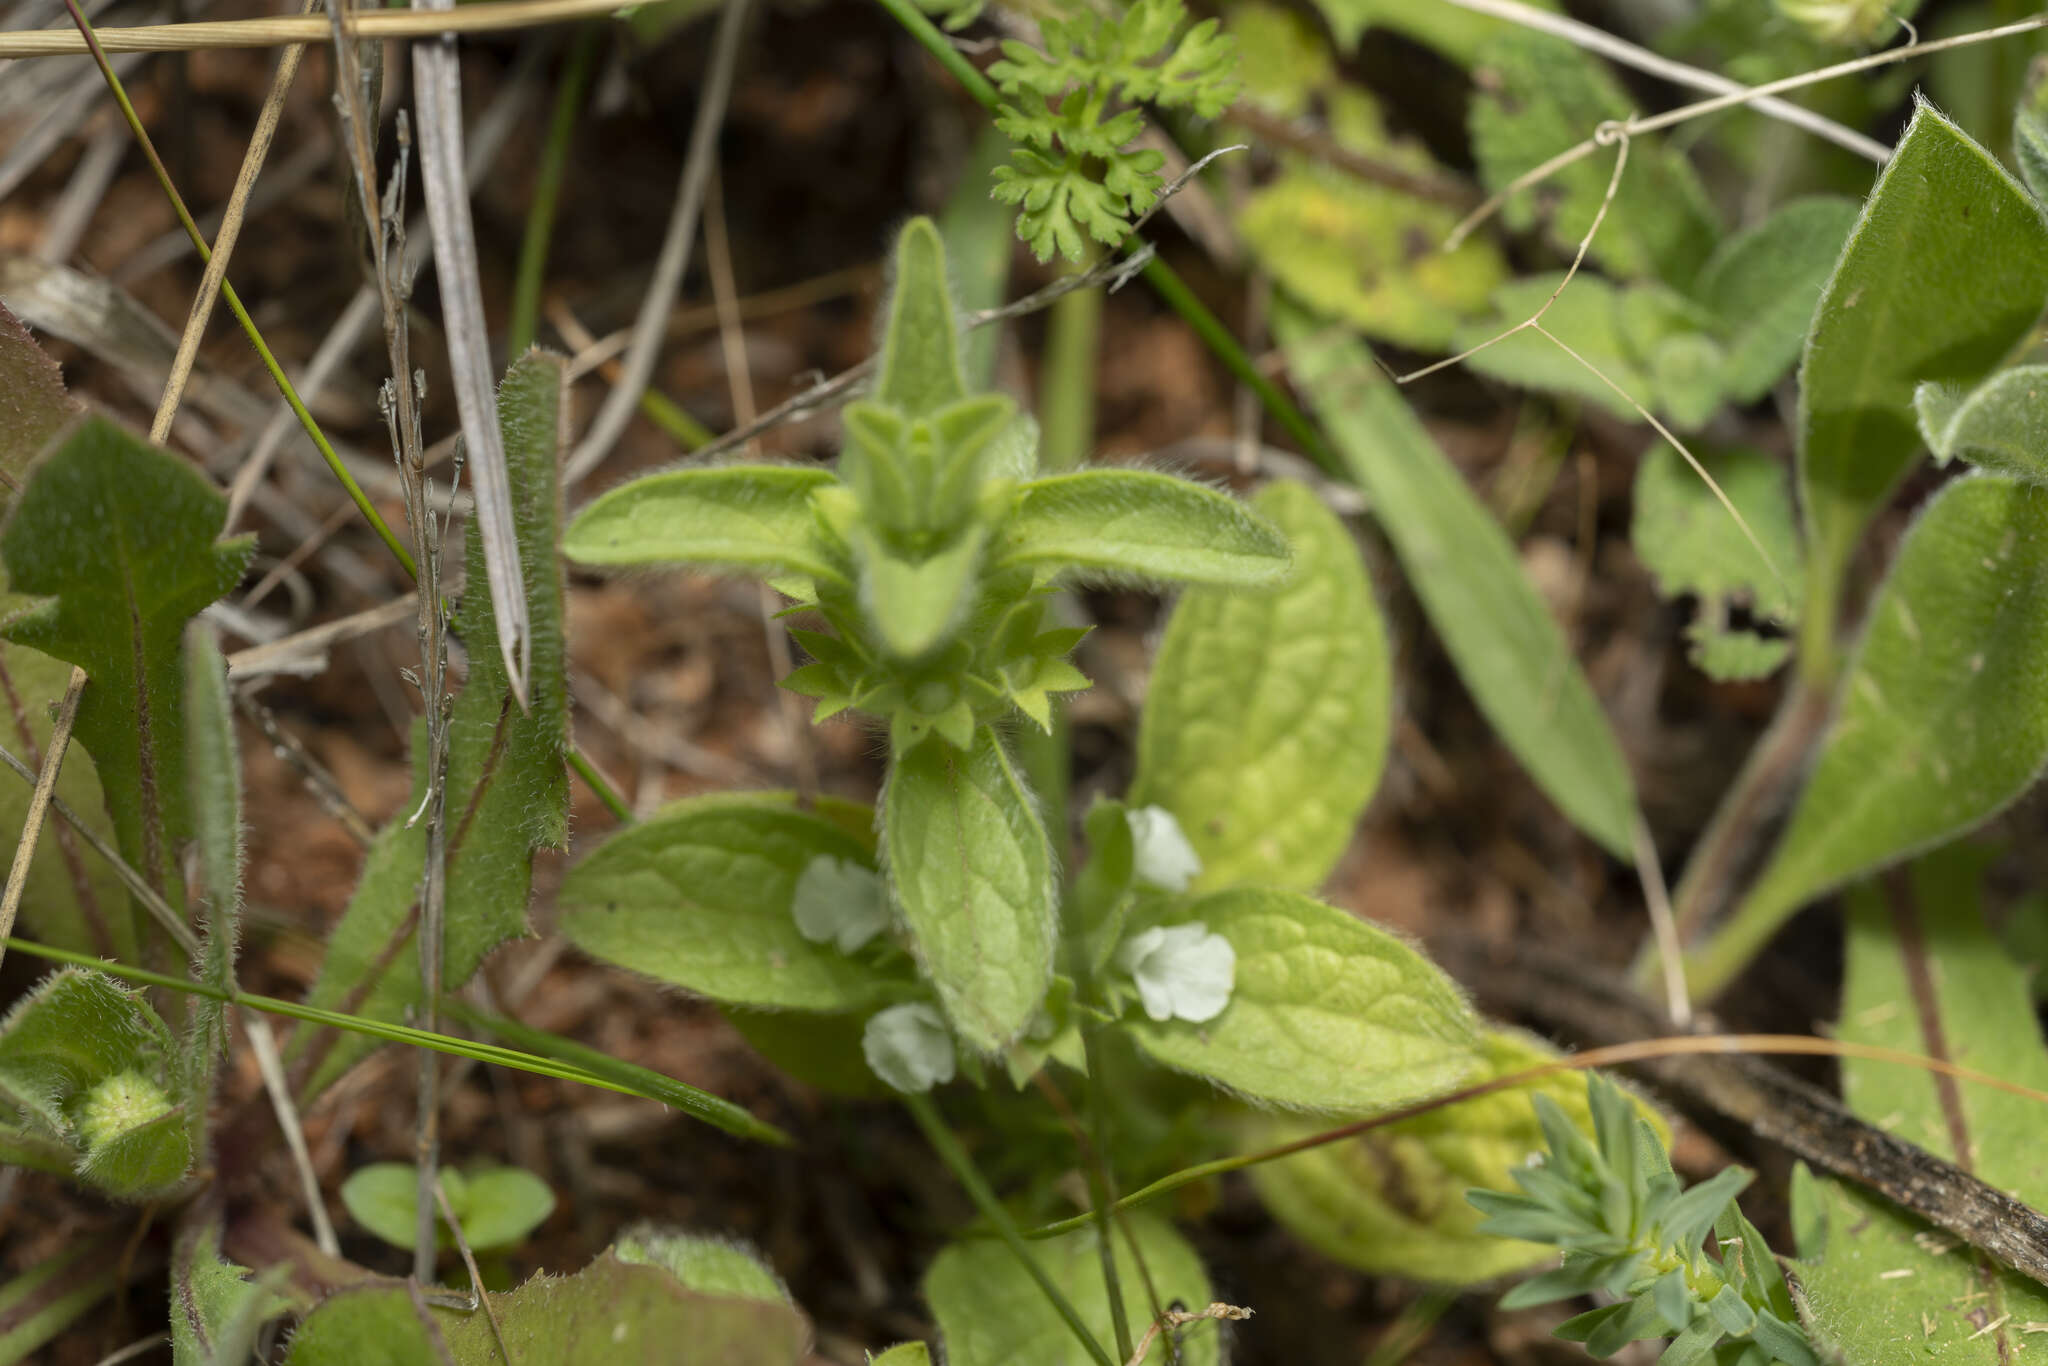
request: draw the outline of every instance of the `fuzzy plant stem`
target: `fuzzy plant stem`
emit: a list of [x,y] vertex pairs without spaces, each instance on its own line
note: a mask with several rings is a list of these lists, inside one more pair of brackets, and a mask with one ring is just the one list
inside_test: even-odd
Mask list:
[[1075,1307],[1032,1255],[1016,1225],[927,1094],[910,1094],[900,1097],[926,1139],[1043,1294],[1097,1366],[1118,1366],[1081,1318]]

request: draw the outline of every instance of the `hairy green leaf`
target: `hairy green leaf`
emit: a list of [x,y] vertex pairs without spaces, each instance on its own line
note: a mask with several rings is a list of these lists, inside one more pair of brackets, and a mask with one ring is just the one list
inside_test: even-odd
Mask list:
[[[1868,884],[1851,894],[1839,1039],[1942,1058],[2037,1090],[2048,1088],[2048,1061],[2026,979],[1984,927],[1977,890],[1986,859],[1977,851],[1955,846],[1921,860],[1882,891]],[[1871,1193],[1800,1167],[1793,1183],[1794,1223],[1799,1232],[1799,1277],[1815,1328],[1860,1366],[1903,1366],[1935,1359],[1964,1366],[2008,1362],[2022,1353],[2027,1326],[2048,1320],[2048,1290],[1994,1264]],[[2031,1100],[1911,1068],[1847,1057],[1840,1062],[1844,1098],[1856,1112],[2037,1207],[2048,1202],[2048,1157],[2036,1140],[2040,1109]]]
[[[1550,1097],[1588,1138],[1594,1131],[1583,1073],[1559,1071],[1514,1088],[1420,1115],[1250,1169],[1260,1199],[1283,1225],[1327,1256],[1366,1272],[1450,1285],[1469,1285],[1524,1270],[1555,1256],[1555,1248],[1478,1232],[1483,1215],[1464,1198],[1469,1187],[1511,1191],[1510,1175],[1548,1147],[1531,1099],[1536,1093]],[[1556,1050],[1529,1035],[1489,1029],[1480,1040],[1487,1078],[1506,1076],[1556,1059]],[[1258,1113],[1249,1118],[1239,1140],[1243,1151],[1255,1151],[1310,1137],[1328,1126],[1328,1120]],[[1644,1115],[1660,1125],[1646,1105]]]
[[[1471,137],[1485,185],[1495,191],[1591,135],[1603,122],[1625,120],[1637,106],[1595,57],[1558,38],[1517,28],[1486,44],[1474,72],[1479,91],[1471,106]],[[1637,138],[1629,149],[1625,173],[1589,254],[1611,274],[1624,279],[1655,278],[1678,289],[1691,284],[1720,235],[1704,190],[1685,157],[1666,143]],[[1538,188],[1509,198],[1502,217],[1510,228],[1528,230],[1546,205],[1548,235],[1562,251],[1575,252],[1607,195],[1615,154],[1605,150],[1556,172]]]
[[835,481],[829,470],[808,466],[737,465],[661,472],[637,479],[606,492],[576,515],[563,540],[563,554],[581,565],[611,567],[686,565],[710,569],[732,568],[755,575],[794,573],[835,581],[844,576],[817,543],[810,506],[811,491]]
[[[204,930],[203,950],[193,969],[199,979],[222,992],[233,992],[240,927],[243,860],[241,772],[225,663],[210,628],[197,622],[188,626],[185,641],[188,765],[197,838],[200,900]],[[188,1004],[187,1042],[178,1061],[180,1095],[188,1111],[194,1150],[203,1150],[216,1068],[228,1049],[228,1007],[226,999],[195,996]]]
[[[924,1292],[940,1331],[945,1359],[952,1366],[1082,1366],[1090,1359],[1041,1291],[1004,1245],[990,1238],[948,1245],[925,1275]],[[1169,1222],[1141,1211],[1117,1219],[1114,1252],[1126,1318],[1135,1334],[1151,1321],[1155,1310],[1176,1303],[1196,1311],[1212,1302],[1209,1282],[1196,1253]],[[1097,1229],[1090,1228],[1028,1245],[1033,1258],[1066,1297],[1099,1342],[1113,1341],[1113,1326]],[[1183,1366],[1216,1366],[1222,1356],[1216,1329],[1202,1326],[1185,1333],[1177,1358]]]
[[1922,446],[1913,405],[1915,387],[1926,381],[1971,384],[1988,372],[2039,317],[2048,298],[2048,225],[2041,208],[1990,154],[1923,102],[1875,185],[1814,317],[1801,371],[1799,474],[1812,569],[1809,629],[1832,629],[1839,580],[1866,524],[1912,466]]
[[84,668],[92,681],[80,700],[74,735],[94,757],[123,856],[175,906],[184,898],[177,850],[194,835],[187,773],[183,668],[179,644],[186,621],[237,583],[256,546],[253,535],[221,541],[227,501],[192,467],[97,416],[79,422],[34,465],[0,537],[0,550],[14,591],[45,598],[4,625],[5,638]]
[[1823,289],[1858,215],[1858,205],[1845,198],[1828,196],[1796,199],[1780,207],[1767,220],[1724,239],[1707,262],[1692,290],[1694,297],[1718,319],[1716,333],[1727,356],[1718,384],[1729,400],[1747,404],[1762,398],[1797,360]]
[[1284,533],[1295,552],[1296,570],[1286,587],[1264,595],[1198,588],[1185,593],[1173,609],[1153,670],[1139,737],[1138,769],[1128,800],[1133,807],[1160,806],[1172,812],[1202,861],[1198,890],[1251,882],[1302,890],[1319,886],[1341,855],[1381,773],[1391,721],[1391,684],[1387,642],[1370,581],[1348,530],[1305,484],[1281,482],[1264,489],[1253,506]]
[[1297,1109],[1362,1112],[1393,1108],[1449,1089],[1472,1077],[1483,1064],[1479,1031],[1471,1009],[1449,979],[1415,948],[1357,917],[1296,893],[1242,887],[1175,903],[1165,924],[1200,923],[1229,942],[1236,954],[1235,981],[1227,1008],[1205,1024],[1131,1016],[1124,1026],[1144,1051],[1168,1067],[1203,1076],[1249,1098]]
[[1629,857],[1637,815],[1633,785],[1625,758],[1561,632],[1527,578],[1510,541],[1436,445],[1356,337],[1330,337],[1327,328],[1283,301],[1273,319],[1296,381],[1301,384],[1350,472],[1372,500],[1375,515],[1475,701],[1539,784],[1575,823],[1615,855]]
[[[450,989],[467,980],[491,949],[525,931],[533,851],[566,841],[568,800],[566,760],[568,716],[564,663],[558,457],[564,362],[557,356],[534,350],[511,366],[499,390],[500,421],[514,493],[514,510],[532,642],[529,708],[522,713],[506,678],[484,575],[482,546],[472,527],[467,546],[468,585],[454,628],[469,656],[469,677],[451,707],[447,775],[445,982]],[[378,834],[344,918],[333,933],[310,1003],[396,1021],[419,998],[418,954],[408,950],[417,918],[417,890],[425,859],[425,821],[408,829],[404,821],[423,803],[424,726],[415,728],[415,790],[402,815]],[[353,1034],[336,1042],[310,1083],[316,1091],[375,1045]]]
[[1031,1019],[1050,984],[1057,922],[1050,848],[1036,806],[994,730],[977,726],[971,748],[965,753],[929,740],[895,760],[884,796],[884,862],[919,958],[955,1030],[972,1049],[988,1053],[1013,1040]]
[[[172,1267],[171,1332],[174,1366],[241,1366],[249,1360],[262,1325],[285,1310],[287,1302],[267,1282],[250,1280],[247,1269],[223,1260],[219,1248],[221,1229],[218,1219],[202,1219],[181,1230]],[[265,1280],[282,1279],[280,1273]]]
[[873,849],[839,822],[798,809],[789,794],[752,793],[689,798],[615,834],[571,870],[559,894],[559,930],[576,946],[595,957],[733,1005],[837,1013],[898,1000],[913,982],[907,963],[879,966],[872,951],[853,956],[802,935],[791,906],[805,868],[820,858],[873,868]]
[[1985,473],[1954,481],[1936,495],[1912,525],[1872,606],[1831,727],[1778,848],[1728,927],[1715,939],[1709,974],[1714,980],[1748,958],[1797,907],[1853,878],[1952,838],[1991,817],[2030,787],[2048,760],[2048,490]]
[[875,392],[877,399],[911,417],[929,416],[967,396],[961,367],[957,323],[947,277],[945,248],[936,225],[926,218],[917,218],[906,224],[898,238],[894,259],[895,273]]
[[753,1248],[733,1240],[641,1226],[630,1231],[619,1239],[613,1253],[622,1261],[633,1264],[652,1264],[670,1271],[689,1291],[785,1304],[790,1298],[780,1279]]
[[1937,458],[1944,462],[1955,458],[2036,484],[2048,484],[2048,365],[2030,364],[2000,372],[1970,391],[1933,383],[1920,385],[1915,399],[1922,435]]
[[[692,1292],[663,1266],[628,1262],[609,1251],[576,1274],[565,1278],[539,1276],[514,1291],[491,1294],[495,1320],[522,1360],[557,1366],[796,1366],[805,1354],[810,1332],[802,1315],[786,1302]],[[493,1323],[485,1314],[428,1306],[402,1284],[377,1282],[336,1292],[306,1317],[293,1339],[286,1366],[502,1366]]]
[[1698,456],[1768,553],[1767,561],[1702,479],[1671,446],[1660,442],[1645,452],[1637,469],[1631,538],[1635,551],[1666,597],[1693,595],[1698,599],[1691,631],[1693,663],[1714,678],[1755,677],[1774,669],[1789,650],[1789,642],[1730,625],[1730,610],[1738,606],[1782,625],[1794,621],[1800,599],[1801,560],[1788,477],[1782,463],[1749,448]]
[[1113,581],[1174,582],[1249,588],[1277,584],[1290,571],[1286,540],[1237,501],[1218,491],[1161,473],[1129,469],[1096,468],[1032,481],[1018,487],[1014,509],[993,552],[997,566],[1025,566],[1059,572],[1063,577]]
[[[542,1179],[518,1167],[502,1166],[463,1172],[448,1167],[437,1174],[469,1247],[479,1252],[517,1245],[554,1211],[555,1194]],[[417,1171],[410,1163],[374,1163],[351,1174],[341,1187],[341,1197],[352,1218],[375,1235],[396,1247],[411,1249],[416,1235]],[[437,1227],[437,1238],[443,1249],[454,1245],[443,1220]]]
[[898,1344],[870,1357],[869,1366],[933,1366],[929,1347],[920,1340]]
[[0,469],[18,486],[31,461],[76,415],[79,407],[67,396],[58,365],[36,344],[25,326],[0,303],[0,416]]

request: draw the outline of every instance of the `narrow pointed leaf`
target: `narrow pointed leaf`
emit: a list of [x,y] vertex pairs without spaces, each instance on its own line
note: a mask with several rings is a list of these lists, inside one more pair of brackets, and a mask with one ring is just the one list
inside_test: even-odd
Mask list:
[[[243,863],[241,771],[224,661],[210,628],[196,622],[187,628],[185,643],[188,761],[198,848],[199,885],[204,933],[202,956],[194,965],[195,974],[219,991],[233,991],[240,926]],[[188,1004],[187,1044],[179,1061],[181,1097],[187,1108],[195,1150],[204,1148],[205,1120],[212,1101],[215,1072],[228,1047],[227,1002],[200,996]]]
[[84,668],[92,680],[80,702],[74,734],[96,761],[123,856],[176,905],[183,901],[177,849],[194,835],[186,761],[183,669],[179,644],[186,621],[237,583],[254,549],[254,537],[220,540],[227,502],[194,468],[99,417],[89,417],[75,426],[33,467],[0,540],[0,548],[14,592],[47,597],[5,625],[5,638]]
[[976,1051],[990,1052],[1015,1039],[1036,1011],[1051,980],[1056,920],[1050,848],[1033,800],[994,731],[979,726],[967,753],[930,739],[896,759],[884,797],[885,865],[923,967],[959,1037]]
[[1955,481],[1942,489],[1913,523],[1872,606],[1834,718],[1778,848],[1729,925],[1702,952],[1698,966],[1710,987],[1718,987],[1800,906],[1843,883],[1965,832],[1996,814],[2032,785],[2048,760],[2048,490],[1989,473]]
[[1293,372],[1353,477],[1371,498],[1377,519],[1473,698],[1538,784],[1579,827],[1619,858],[1630,856],[1637,801],[1626,759],[1561,631],[1529,581],[1512,544],[1374,363],[1371,353],[1355,337],[1331,337],[1328,328],[1291,305],[1276,306],[1274,323]]
[[1308,892],[1321,883],[1336,863],[1379,779],[1392,720],[1387,640],[1370,581],[1349,531],[1306,485],[1282,481],[1266,488],[1253,506],[1283,532],[1294,551],[1296,571],[1283,588],[1261,593],[1199,588],[1184,593],[1173,609],[1151,676],[1138,745],[1138,769],[1127,802],[1133,807],[1160,806],[1172,812],[1203,863],[1196,890],[1253,882]]
[[248,1270],[223,1259],[219,1247],[221,1226],[217,1218],[198,1218],[180,1232],[171,1272],[171,1335],[174,1366],[240,1366],[249,1360],[264,1321],[284,1311],[287,1302],[271,1286],[250,1279]]
[[1124,1025],[1141,1048],[1164,1065],[1205,1077],[1241,1095],[1290,1108],[1361,1113],[1389,1109],[1450,1089],[1483,1069],[1482,1038],[1471,1009],[1449,979],[1415,948],[1356,917],[1299,894],[1242,887],[1179,903],[1167,923],[1200,922],[1235,950],[1235,983],[1221,1015],[1203,1024],[1129,1016]]
[[1032,481],[1019,487],[1014,511],[1004,526],[994,553],[997,564],[1028,566],[1083,579],[1254,587],[1278,584],[1288,575],[1290,563],[1285,539],[1228,495],[1157,472],[1099,468]]
[[595,567],[691,566],[706,569],[734,569],[757,575],[796,573],[840,583],[844,578],[815,542],[810,504],[811,491],[835,481],[830,471],[818,467],[738,465],[657,473],[611,489],[577,514],[564,539],[564,553],[578,564]]
[[907,224],[899,236],[895,258],[895,278],[876,391],[877,398],[913,417],[928,415],[963,397],[966,391],[961,371],[957,325],[947,278],[944,243],[930,219],[918,218]]
[[1815,315],[1800,376],[1800,489],[1816,578],[1810,615],[1823,610],[1832,624],[1838,580],[1865,526],[1911,467],[1922,446],[1913,411],[1914,388],[1922,382],[1973,383],[1991,369],[2039,317],[2048,301],[2048,226],[2040,207],[1988,152],[1923,102],[1876,183]]
[[[467,980],[491,949],[525,931],[534,850],[563,845],[567,831],[567,704],[564,672],[558,454],[562,358],[535,350],[508,371],[498,399],[515,491],[514,512],[522,547],[533,661],[528,709],[521,711],[504,670],[489,596],[474,589],[485,581],[481,543],[472,529],[467,548],[468,585],[455,630],[469,652],[469,676],[452,707],[447,768],[447,876],[445,980],[450,989]],[[325,1008],[350,1003],[358,1014],[395,1021],[419,998],[418,955],[403,949],[412,939],[425,845],[424,822],[408,830],[403,822],[422,802],[418,786],[399,816],[376,837],[350,905],[329,941],[328,956],[309,1000]],[[337,1043],[311,1084],[317,1091],[373,1045],[351,1035]],[[415,773],[423,764],[424,730],[415,727]]]
[[850,833],[844,824],[798,809],[786,793],[690,798],[614,835],[572,869],[559,895],[561,933],[587,954],[727,1004],[835,1013],[880,1004],[913,989],[914,979],[906,962],[892,969],[875,965],[873,953],[845,954],[830,943],[814,943],[801,933],[791,907],[798,884],[813,861],[824,858],[872,868],[873,848]]

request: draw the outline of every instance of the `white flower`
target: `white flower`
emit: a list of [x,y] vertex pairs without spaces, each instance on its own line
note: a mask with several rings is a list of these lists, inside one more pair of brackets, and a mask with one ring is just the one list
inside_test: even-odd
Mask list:
[[797,881],[791,910],[800,933],[810,942],[835,944],[842,953],[853,953],[887,927],[889,916],[886,891],[878,875],[856,863],[821,855],[811,860]]
[[1133,842],[1136,877],[1141,881],[1169,891],[1182,892],[1202,870],[1202,864],[1173,815],[1162,807],[1148,806],[1128,811],[1127,820]]
[[1220,1016],[1229,1002],[1234,983],[1235,951],[1228,939],[1212,933],[1199,921],[1175,926],[1150,928],[1131,937],[1118,950],[1116,963],[1133,977],[1146,1013],[1154,1022],[1177,1018],[1198,1024]]
[[955,1077],[955,1055],[951,1037],[939,1012],[927,1003],[908,1003],[880,1011],[867,1022],[863,1038],[863,1053],[870,1068],[889,1086],[905,1093],[922,1093]]

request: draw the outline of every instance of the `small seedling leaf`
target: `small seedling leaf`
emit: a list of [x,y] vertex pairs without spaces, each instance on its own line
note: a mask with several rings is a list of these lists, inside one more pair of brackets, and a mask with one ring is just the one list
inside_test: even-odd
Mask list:
[[921,963],[959,1037],[973,1050],[991,1053],[1016,1037],[1035,1014],[1050,982],[1057,915],[1047,834],[1028,790],[994,731],[978,726],[967,753],[930,739],[896,759],[884,797],[884,861]]
[[1350,472],[1372,500],[1376,517],[1478,706],[1540,785],[1574,823],[1614,854],[1629,858],[1637,815],[1632,778],[1620,748],[1561,632],[1524,572],[1513,545],[1388,381],[1381,377],[1369,350],[1355,337],[1330,337],[1327,327],[1281,300],[1273,321],[1292,368]]
[[1133,1012],[1123,1023],[1142,1049],[1168,1067],[1205,1077],[1249,1098],[1295,1109],[1359,1112],[1389,1108],[1437,1094],[1472,1078],[1483,1066],[1480,1035],[1470,1007],[1447,977],[1414,947],[1352,915],[1296,893],[1240,887],[1177,903],[1165,918],[1168,925],[1200,922],[1235,950],[1235,980],[1229,1003],[1216,1018],[1197,1025],[1180,1019],[1157,1022]]
[[1200,588],[1184,593],[1173,610],[1154,667],[1140,730],[1138,768],[1128,800],[1133,807],[1160,806],[1172,813],[1201,860],[1198,891],[1251,882],[1305,891],[1318,887],[1343,851],[1381,773],[1391,721],[1389,652],[1373,589],[1349,530],[1305,484],[1282,482],[1264,489],[1253,506],[1285,535],[1295,552],[1296,570],[1285,587],[1262,594]]
[[994,552],[997,566],[1025,566],[1059,573],[1062,578],[1092,581],[1205,584],[1232,587],[1258,587],[1279,584],[1290,571],[1285,538],[1237,501],[1215,490],[1153,471],[1099,468],[1033,481],[1018,488],[1014,510],[1004,525]]
[[731,1005],[835,1013],[879,1005],[901,994],[915,979],[899,953],[894,967],[877,965],[881,946],[854,955],[804,936],[794,909],[796,892],[810,866],[820,858],[871,870],[874,851],[839,823],[799,809],[790,795],[764,793],[686,799],[612,836],[571,870],[559,894],[559,929],[572,944],[598,958]]
[[[939,1328],[945,1360],[953,1366],[1038,1366],[1086,1360],[1071,1331],[1007,1247],[991,1238],[955,1243],[942,1251],[925,1277],[924,1292]],[[1141,1212],[1119,1218],[1112,1236],[1125,1315],[1135,1335],[1150,1323],[1155,1304],[1202,1308],[1212,1301],[1211,1287],[1196,1252],[1170,1224],[1156,1216]],[[1028,1245],[1033,1258],[1065,1296],[1099,1343],[1115,1341],[1097,1229],[1089,1228]],[[1216,1329],[1202,1324],[1185,1333],[1178,1352],[1181,1366],[1217,1366],[1221,1356]]]

